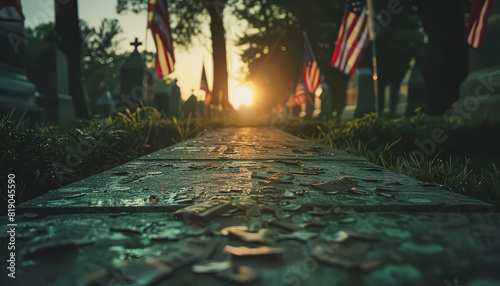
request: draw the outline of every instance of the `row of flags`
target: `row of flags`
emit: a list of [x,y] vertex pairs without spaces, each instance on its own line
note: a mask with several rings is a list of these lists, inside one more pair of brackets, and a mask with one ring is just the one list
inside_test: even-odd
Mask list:
[[[362,58],[371,39],[369,29],[369,19],[367,15],[367,0],[347,0],[346,7],[330,65],[349,75],[353,73]],[[174,71],[175,59],[167,0],[149,0],[148,13],[148,28],[152,33],[157,51],[155,63],[157,76],[163,78]],[[475,49],[481,49],[484,38],[488,20],[494,0],[473,0],[470,11],[469,22],[467,29],[467,43]],[[320,83],[320,71],[310,43],[305,33],[305,40],[303,74],[303,85],[297,86],[296,95],[301,96],[304,92],[314,93]],[[21,22],[25,20],[20,0],[0,0],[0,21],[16,21]],[[209,90],[204,65],[203,68],[200,89],[205,91],[207,95],[206,99],[210,102],[211,98]]]
[[[347,0],[343,18],[339,31],[333,55],[330,64],[345,74],[349,75],[353,74],[362,58],[370,42],[374,37],[369,28],[369,19],[367,11],[367,0]],[[300,105],[308,98],[306,93],[313,94],[319,85],[320,71],[312,50],[311,45],[306,35],[304,34],[305,38],[303,76],[303,81],[298,84],[296,88],[294,99],[290,98],[287,102],[288,106]],[[483,42],[488,21],[494,0],[473,0],[470,11],[469,22],[467,30],[467,41],[470,46],[476,49],[480,49]]]

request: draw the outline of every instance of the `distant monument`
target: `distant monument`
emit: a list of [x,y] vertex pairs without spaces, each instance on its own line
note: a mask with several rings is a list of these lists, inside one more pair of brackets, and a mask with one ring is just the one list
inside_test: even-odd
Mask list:
[[138,47],[143,44],[136,38],[134,42],[130,43],[131,46],[134,46],[134,50],[125,61],[120,71],[120,90],[121,94],[118,100],[117,106],[121,106],[129,109],[131,112],[140,106],[140,102],[145,100],[144,80],[145,70],[146,66],[142,57],[138,51]]
[[395,113],[399,98],[399,86],[396,84],[389,84],[385,86],[384,93],[384,107],[382,111],[382,113],[390,114],[394,114]]
[[[460,87],[460,98],[452,107],[459,119],[466,120],[477,120],[488,119],[500,121],[500,23],[500,3],[496,0],[492,8],[483,44],[482,49],[478,51],[470,48],[470,71],[468,76]],[[444,115],[450,118],[452,116]]]
[[169,96],[169,102],[167,114],[169,116],[178,116],[181,112],[182,106],[182,102],[180,88],[177,84],[177,79],[175,79],[170,83],[171,85],[171,92]]
[[198,117],[198,104],[197,97],[193,94],[191,94],[191,95],[186,101],[184,104],[185,117],[189,116],[190,113],[192,117]]
[[[0,116],[9,113],[14,109],[16,109],[12,119],[18,120],[26,109],[26,117],[30,119],[30,124],[43,121],[44,117],[44,111],[36,103],[36,89],[33,83],[27,79],[24,63],[24,47],[25,41],[23,36],[24,22],[12,22],[0,21],[0,47],[2,47],[0,54]],[[9,10],[3,8],[0,12],[0,18],[10,18]]]
[[403,78],[400,85],[399,98],[396,110],[397,115],[412,115],[417,108],[421,108],[424,113],[428,111],[426,100],[425,81],[422,75],[415,66],[416,62],[414,58],[412,58],[409,63],[410,67]]

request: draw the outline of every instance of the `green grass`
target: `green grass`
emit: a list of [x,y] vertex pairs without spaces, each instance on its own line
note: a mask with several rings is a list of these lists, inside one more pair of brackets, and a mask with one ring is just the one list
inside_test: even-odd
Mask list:
[[[440,118],[427,116],[419,112],[415,116],[404,118],[393,118],[372,114],[368,114],[361,118],[350,121],[341,121],[333,119],[293,119],[285,123],[284,129],[288,132],[319,143],[326,144],[384,167],[407,175],[424,182],[432,182],[443,186],[447,189],[486,201],[500,206],[500,174],[498,166],[500,151],[498,147],[500,126],[496,123],[489,122],[473,123],[464,122],[454,127]],[[437,128],[442,129],[447,138],[444,142],[434,142],[436,149],[427,156],[421,156],[422,149],[414,142],[432,139],[432,132]]]
[[[28,128],[27,121],[23,119],[16,122],[11,121],[12,113],[0,119],[0,177],[6,178],[9,173],[15,174],[17,179],[16,194],[17,203],[36,197],[52,189],[80,180],[167,146],[198,136],[205,129],[200,119],[194,119],[189,116],[185,119],[169,118],[154,108],[142,106],[133,112],[120,113],[114,116],[105,118],[95,117],[91,119],[79,121],[76,128],[66,128],[46,124],[40,125],[33,129]],[[0,204],[5,203],[6,193],[2,190]]]

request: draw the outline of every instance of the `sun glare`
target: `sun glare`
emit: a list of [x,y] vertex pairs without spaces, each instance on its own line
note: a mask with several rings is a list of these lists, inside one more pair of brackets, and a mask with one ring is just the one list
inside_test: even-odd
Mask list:
[[252,104],[254,93],[253,89],[248,85],[244,84],[242,85],[235,85],[230,87],[230,102],[233,106],[236,110],[237,109],[242,105],[246,105],[248,106]]

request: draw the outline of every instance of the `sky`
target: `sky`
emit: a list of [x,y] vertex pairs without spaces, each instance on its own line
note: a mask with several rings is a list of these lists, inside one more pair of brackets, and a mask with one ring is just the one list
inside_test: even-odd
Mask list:
[[[104,18],[117,19],[124,32],[119,35],[120,43],[119,52],[130,52],[134,50],[130,45],[136,37],[144,44],[138,48],[140,52],[145,48],[149,51],[155,51],[155,47],[151,32],[146,30],[147,22],[147,10],[137,14],[131,12],[127,12],[120,14],[116,14],[116,0],[79,0],[79,18],[87,21],[90,27],[98,27]],[[176,57],[175,71],[168,78],[177,78],[183,99],[187,99],[191,94],[192,88],[199,99],[203,99],[203,92],[199,91],[202,66],[204,61],[210,88],[213,80],[212,70],[211,41],[209,37],[205,37],[202,41],[206,44],[195,43],[188,49],[174,45],[174,50]],[[246,85],[239,83],[238,78],[242,78],[240,70],[242,63],[238,54],[239,50],[234,44],[237,34],[244,30],[246,25],[225,11],[225,27],[231,27],[226,30],[228,58],[229,84],[230,93],[229,98],[236,109],[241,103],[251,104],[252,91]],[[23,12],[26,18],[25,25],[31,27],[44,23],[55,21],[54,14],[54,0],[22,0]],[[204,34],[209,35],[209,25],[208,20],[203,28]]]

